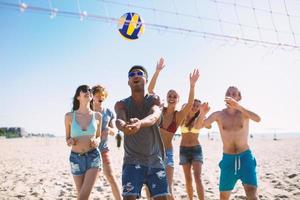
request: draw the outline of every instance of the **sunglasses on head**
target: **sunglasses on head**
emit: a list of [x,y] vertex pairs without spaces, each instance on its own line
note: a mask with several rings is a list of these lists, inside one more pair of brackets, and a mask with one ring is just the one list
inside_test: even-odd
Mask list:
[[83,88],[80,90],[84,93],[90,92],[91,94],[92,90],[89,88]]
[[133,71],[128,73],[128,77],[131,78],[135,76],[139,76],[140,77],[144,76],[144,72],[142,71]]

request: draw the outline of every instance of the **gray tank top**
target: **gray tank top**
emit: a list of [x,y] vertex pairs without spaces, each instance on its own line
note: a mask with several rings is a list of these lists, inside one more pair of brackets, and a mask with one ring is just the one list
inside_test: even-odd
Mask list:
[[[124,135],[124,147],[125,151],[124,154],[124,164],[136,164],[146,166],[150,166],[154,168],[164,168],[163,162],[165,153],[163,143],[160,135],[159,128],[159,122],[157,121],[153,126],[140,129],[136,134],[129,136]],[[125,110],[127,119],[134,118],[142,119],[149,115],[150,110],[154,103],[154,95],[147,95],[144,97],[144,101],[142,105],[136,105],[131,97],[121,100],[125,105]],[[158,96],[155,98],[159,98]]]

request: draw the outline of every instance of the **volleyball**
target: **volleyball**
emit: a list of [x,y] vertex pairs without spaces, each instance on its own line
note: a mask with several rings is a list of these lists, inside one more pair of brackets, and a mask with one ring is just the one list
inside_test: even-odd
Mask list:
[[145,27],[144,24],[143,20],[141,18],[138,14],[131,12],[129,12],[120,17],[119,21],[118,22],[118,28],[121,35],[125,38],[130,40],[134,40],[139,38],[144,32]]

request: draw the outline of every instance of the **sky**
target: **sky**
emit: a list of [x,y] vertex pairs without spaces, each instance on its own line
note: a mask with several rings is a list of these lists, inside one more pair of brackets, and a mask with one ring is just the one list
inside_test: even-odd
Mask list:
[[[165,57],[166,67],[160,74],[157,84],[156,91],[164,100],[169,89],[175,89],[181,96],[178,108],[187,101],[189,85],[189,73],[195,68],[200,69],[200,77],[196,86],[196,98],[209,102],[211,109],[210,113],[224,108],[224,97],[226,89],[233,84],[242,91],[241,105],[260,115],[263,120],[259,123],[251,122],[250,129],[255,133],[276,131],[285,132],[300,132],[299,114],[300,108],[300,49],[286,49],[242,41],[212,38],[183,31],[168,31],[164,29],[153,29],[152,24],[156,24],[202,32],[230,35],[262,41],[280,42],[300,46],[300,17],[290,17],[286,15],[274,14],[273,22],[268,12],[257,12],[241,7],[234,8],[231,1],[202,1],[192,0],[188,1],[168,0],[164,1],[150,0],[105,1],[101,0],[81,1],[72,0],[25,1],[0,0],[0,127],[19,126],[31,133],[51,133],[57,135],[64,135],[64,114],[71,110],[73,96],[77,87],[82,84],[94,85],[99,84],[104,85],[108,90],[109,95],[105,105],[113,110],[115,102],[130,95],[127,74],[130,67],[137,64],[145,66],[150,76],[154,73],[156,64],[160,57]],[[146,25],[144,34],[137,41],[129,41],[122,38],[118,32],[117,22],[106,20],[96,20],[86,19],[80,20],[78,16],[69,17],[60,15],[60,11],[69,11],[73,12],[86,11],[87,13],[117,19],[127,12],[136,12],[142,17]],[[264,1],[251,1],[256,8],[271,9],[274,13],[288,13],[292,16],[300,12],[300,1],[286,0],[286,6],[280,1],[272,1],[271,5]],[[45,8],[58,8],[57,16],[51,19],[50,14],[26,10],[24,12],[4,6],[1,2],[19,3],[24,2],[28,5]],[[240,0],[241,5],[254,6],[247,0]],[[201,19],[186,17],[181,13],[202,17]],[[239,23],[243,26],[231,25],[224,21]],[[156,8],[156,11],[140,8],[142,7]],[[221,23],[211,19],[221,19]],[[215,124],[211,130],[217,131]],[[130,5],[117,5],[116,2],[120,4],[125,3]],[[278,36],[275,30],[279,30]]]

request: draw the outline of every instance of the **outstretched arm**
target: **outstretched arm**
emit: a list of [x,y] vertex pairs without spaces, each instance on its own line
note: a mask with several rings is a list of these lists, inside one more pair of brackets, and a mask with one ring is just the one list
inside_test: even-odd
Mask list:
[[155,124],[160,117],[161,116],[161,112],[160,105],[161,105],[160,100],[158,96],[154,96],[154,105],[152,107],[148,116],[141,120],[141,127],[149,127]]
[[126,116],[125,110],[125,106],[123,102],[119,101],[115,104],[115,110],[117,118],[116,120],[116,124],[117,128],[121,131],[126,135],[128,135],[133,134],[132,130],[127,127],[127,124],[128,120]]
[[66,114],[65,115],[65,121],[64,119],[65,125],[66,141],[67,145],[70,146],[75,145],[75,141],[71,138],[71,115],[72,114],[68,113]]
[[247,109],[242,106],[234,99],[230,97],[226,97],[224,101],[225,101],[227,106],[231,108],[233,108],[239,110],[245,117],[250,119],[256,122],[260,122],[261,120],[260,116],[259,116],[255,113]]
[[165,67],[164,58],[160,58],[159,62],[157,63],[156,70],[148,86],[148,93],[150,94],[154,94],[154,91],[157,79],[161,70]]
[[160,104],[160,100],[158,96],[154,95],[153,97],[153,101],[154,101],[152,106],[149,112],[148,116],[140,120],[136,118],[134,118],[130,119],[130,124],[126,126],[134,131],[137,132],[140,128],[149,127],[155,124],[160,117],[161,113]]
[[68,146],[72,146],[76,145],[77,140],[76,138],[72,138],[71,135],[71,129],[72,117],[72,113],[68,112],[70,113],[66,113],[65,116],[65,126],[66,138],[66,142]]
[[67,113],[66,115],[65,113],[65,121],[64,119],[65,123],[65,126],[66,140],[70,138],[71,137],[70,133],[71,127],[71,122],[69,121],[71,121],[69,116],[71,115]]
[[202,126],[206,128],[211,128],[211,124],[216,121],[218,121],[218,118],[220,114],[220,111],[219,111],[212,113],[209,117],[205,119],[203,124]]
[[177,124],[180,124],[182,121],[186,116],[192,107],[194,101],[195,89],[195,85],[200,75],[199,71],[198,69],[194,69],[193,73],[190,73],[190,85],[189,96],[188,103],[178,112],[177,119]]

